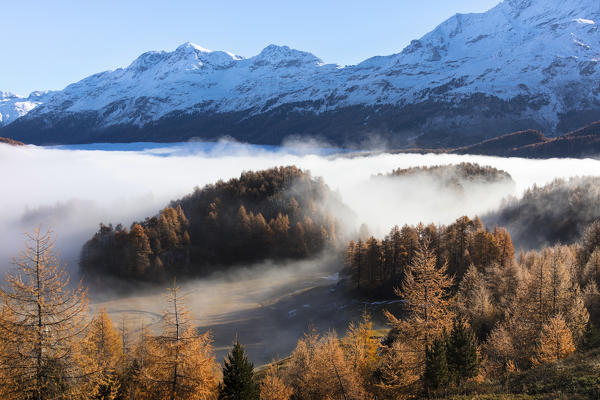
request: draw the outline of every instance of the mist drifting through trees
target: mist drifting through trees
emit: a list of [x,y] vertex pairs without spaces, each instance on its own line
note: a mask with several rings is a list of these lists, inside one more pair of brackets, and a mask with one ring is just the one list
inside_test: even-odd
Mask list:
[[[64,252],[69,268],[57,262],[48,237],[36,233],[3,292],[0,344],[2,391],[9,398],[21,398],[16,393],[27,387],[33,399],[46,399],[64,393],[65,398],[216,399],[242,393],[257,398],[294,399],[383,399],[410,396],[443,396],[448,393],[476,392],[475,384],[506,388],[526,374],[594,349],[599,341],[600,229],[595,217],[597,178],[550,182],[568,172],[598,174],[600,162],[591,160],[538,161],[465,156],[372,154],[348,157],[261,150],[242,146],[233,153],[173,152],[91,152],[21,147],[8,150],[0,146],[5,159],[23,166],[21,180],[8,177],[9,195],[0,218],[7,236],[3,257],[16,255],[10,245],[23,240],[15,226],[52,225],[60,239],[55,248]],[[223,339],[209,332],[216,320],[242,318],[259,309],[284,314],[261,349],[276,345],[278,332],[295,343],[266,366],[251,365],[254,342],[245,350],[243,337],[237,339],[221,373]],[[114,280],[153,282],[154,288],[140,296],[153,307],[144,309],[133,291],[123,302],[118,298],[99,303],[92,293],[92,312],[87,311],[88,296],[82,287],[68,287],[67,270],[75,276],[79,253],[86,280],[94,276],[96,287]],[[246,303],[210,315],[206,329],[196,329],[208,304],[227,303],[227,294],[209,291],[211,283],[248,282],[240,296]],[[330,314],[329,330],[293,323],[299,313],[309,322],[313,308],[314,292],[321,296]],[[46,177],[25,163],[31,154],[45,158],[51,167]],[[536,243],[529,243],[519,225],[533,226],[519,215],[524,213],[535,221]],[[132,327],[126,313],[145,312],[152,318]],[[167,299],[157,303],[158,291],[172,282]],[[47,188],[47,197],[32,196],[31,182],[38,185],[36,193]],[[364,304],[364,317],[344,308]],[[283,281],[282,288],[260,295],[260,286],[276,288]],[[37,276],[53,284],[36,286]],[[541,204],[536,213],[523,211]],[[29,277],[22,283],[16,270]],[[262,320],[254,314],[249,325]],[[510,194],[517,199],[502,202]]]
[[[446,224],[463,215],[480,215],[498,206],[504,197],[513,194],[518,196],[535,183],[541,186],[558,177],[598,174],[600,162],[595,160],[540,160],[508,159],[479,156],[400,154],[378,154],[351,158],[323,156],[283,148],[279,151],[270,152],[248,145],[222,145],[207,151],[193,144],[163,150],[157,148],[145,151],[93,151],[52,149],[27,146],[14,147],[5,145],[0,146],[0,164],[12,172],[4,177],[3,190],[11,195],[2,197],[1,223],[3,243],[0,247],[0,260],[6,265],[21,242],[21,232],[25,229],[30,231],[38,226],[52,226],[55,231],[61,255],[71,272],[76,273],[80,246],[97,230],[99,222],[128,225],[156,213],[172,200],[190,193],[194,187],[238,177],[245,170],[261,170],[284,165],[294,165],[319,177],[333,190],[339,192],[343,200],[357,215],[357,223],[366,222],[372,231],[382,235],[398,224],[415,224],[422,221]],[[457,200],[454,196],[440,197],[421,180],[388,185],[372,183],[372,175],[385,174],[399,168],[453,164],[464,161],[489,165],[508,172],[515,182],[516,187],[494,193],[485,192],[481,197]],[[416,192],[430,194],[416,197],[406,196]],[[397,207],[399,195],[403,198],[404,207]],[[37,167],[42,163],[45,167],[42,174]]]

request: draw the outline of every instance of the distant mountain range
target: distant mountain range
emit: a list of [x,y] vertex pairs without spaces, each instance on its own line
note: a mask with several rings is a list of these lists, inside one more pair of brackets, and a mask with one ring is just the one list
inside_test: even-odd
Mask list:
[[127,67],[92,75],[57,92],[38,92],[25,98],[3,93],[0,98],[0,135],[35,144],[144,141],[180,141],[192,138],[212,140],[225,136],[257,144],[280,144],[287,136],[316,137],[337,145],[359,145],[375,137],[393,146],[440,148],[466,146],[510,132],[529,129],[542,130],[553,137],[600,119],[600,0],[506,0],[487,12],[479,14],[456,15],[397,54],[370,58],[357,65],[344,67],[324,63],[314,55],[282,46],[270,45],[255,57],[245,58],[223,51],[211,51],[188,42],[172,52],[146,52]]

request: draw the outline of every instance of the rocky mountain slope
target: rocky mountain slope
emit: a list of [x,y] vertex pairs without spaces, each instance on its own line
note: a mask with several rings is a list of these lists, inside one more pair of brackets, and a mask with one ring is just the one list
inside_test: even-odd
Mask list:
[[371,58],[357,65],[344,67],[324,63],[313,54],[271,44],[255,57],[245,58],[221,51],[210,51],[188,42],[172,52],[149,52],[143,54],[127,67],[90,76],[54,94],[23,117],[9,120],[0,131],[0,135],[34,143],[78,143],[100,141],[177,141],[196,137],[209,140],[227,136],[255,143],[278,144],[288,136],[314,136],[341,145],[358,144],[375,136],[397,146],[445,147],[471,144],[512,131],[535,128],[555,135],[600,119],[600,3],[596,0],[507,0],[485,13],[454,16],[397,54]]

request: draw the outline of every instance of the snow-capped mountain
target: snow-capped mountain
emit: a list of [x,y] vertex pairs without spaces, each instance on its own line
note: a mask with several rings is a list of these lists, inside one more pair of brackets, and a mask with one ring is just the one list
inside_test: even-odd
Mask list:
[[37,91],[30,94],[27,98],[8,92],[0,91],[0,126],[5,125],[26,114],[39,105],[46,101],[50,96],[52,92],[48,91],[43,92]]
[[196,137],[212,139],[226,135],[256,143],[277,143],[289,135],[314,135],[339,143],[360,142],[365,136],[375,134],[396,144],[438,146],[469,143],[518,129],[535,128],[551,133],[560,133],[600,118],[600,0],[506,0],[486,13],[454,16],[397,54],[370,58],[355,66],[342,67],[324,63],[313,54],[271,44],[255,57],[245,58],[224,51],[210,51],[188,42],[172,52],[145,52],[128,67],[93,75],[58,92],[25,116],[5,126],[0,135],[37,143],[66,142],[150,140],[173,141]]

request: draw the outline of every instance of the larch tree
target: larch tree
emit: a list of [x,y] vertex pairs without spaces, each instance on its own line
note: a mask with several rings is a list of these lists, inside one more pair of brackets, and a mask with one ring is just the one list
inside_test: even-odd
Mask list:
[[349,400],[364,400],[366,395],[360,383],[360,378],[357,372],[346,359],[338,338],[334,333],[330,333],[320,338],[314,331],[300,340],[291,357],[289,365],[286,371],[287,379],[294,391],[293,397],[300,400],[324,399]]
[[600,292],[596,284],[593,280],[592,282],[588,283],[582,292],[585,304],[585,308],[586,307],[590,315],[590,321],[597,325],[600,321]]
[[118,333],[121,341],[120,345],[121,349],[120,356],[117,362],[116,371],[118,382],[118,387],[116,397],[119,400],[128,400],[135,397],[138,386],[136,382],[139,374],[139,362],[134,356],[132,349],[129,327],[127,323],[129,316],[127,315],[123,315],[119,324]]
[[316,374],[322,378],[318,380],[322,384],[321,391],[325,398],[344,400],[364,400],[366,396],[364,391],[360,384],[360,379],[356,370],[347,362],[338,338],[335,333],[331,332],[322,338],[315,354],[314,362]]
[[498,251],[498,262],[501,268],[504,268],[514,263],[515,261],[515,252],[513,243],[509,233],[506,229],[496,227],[493,232],[495,238],[496,244]]
[[179,293],[179,289],[174,282],[172,289],[168,289],[167,297],[169,306],[163,315],[163,330],[159,336],[144,338],[147,354],[142,367],[141,376],[145,390],[144,398],[160,400],[200,400],[215,399],[217,387],[217,368],[214,355],[210,333],[198,334],[193,326],[183,298]]
[[517,358],[517,351],[511,334],[504,323],[499,323],[490,333],[483,347],[485,355],[485,369],[488,374],[492,376],[501,376],[514,371],[515,367],[515,361]]
[[87,358],[93,372],[90,378],[90,398],[101,400],[112,400],[116,398],[119,389],[119,385],[117,371],[123,352],[122,339],[117,331],[113,326],[112,322],[105,309],[101,309],[97,316],[93,319],[89,327],[84,343],[84,354]]
[[585,230],[582,236],[581,241],[581,249],[580,260],[582,264],[586,263],[591,255],[596,249],[600,247],[600,218],[589,225]]
[[548,321],[543,327],[541,332],[537,349],[535,354],[534,363],[542,363],[555,362],[568,356],[574,352],[575,348],[571,332],[561,314],[557,314]]
[[286,384],[280,375],[277,365],[273,364],[268,368],[265,376],[260,385],[260,400],[289,400],[293,393],[293,389]]
[[375,337],[375,333],[373,330],[373,323],[369,314],[365,310],[362,319],[359,323],[350,322],[347,335],[344,341],[344,351],[351,366],[360,376],[362,387],[369,391],[373,391],[375,384],[375,375],[379,359],[378,354],[379,342]]
[[53,252],[53,241],[50,231],[43,233],[38,228],[31,234],[27,234],[28,239],[24,251],[14,261],[17,270],[6,275],[6,286],[0,289],[0,296],[3,302],[3,311],[0,317],[0,345],[2,349],[0,364],[0,385],[5,393],[5,398],[38,400],[51,399],[59,397],[63,399],[80,398],[82,383],[92,372],[82,360],[80,343],[87,326],[87,302],[86,291],[81,285],[71,288],[69,280],[69,276]]
[[352,273],[357,286],[357,290],[361,290],[361,283],[365,277],[366,261],[366,248],[365,244],[361,238],[356,243],[352,252]]
[[518,292],[521,287],[524,276],[521,266],[515,262],[510,262],[503,266],[498,263],[494,263],[485,270],[486,279],[492,300],[495,306],[499,309],[506,309],[514,303],[517,297]]
[[533,349],[538,338],[540,330],[548,320],[559,313],[563,315],[567,325],[570,329],[574,339],[580,339],[590,315],[585,307],[585,300],[577,282],[573,278],[568,266],[573,262],[570,250],[563,246],[557,246],[553,248],[546,248],[541,253],[534,256],[527,278],[524,283],[524,290],[513,308],[515,332],[519,331],[519,336],[525,348]]
[[476,267],[472,264],[467,271],[459,285],[459,290],[457,294],[456,302],[458,313],[463,317],[467,318],[471,326],[481,339],[487,335],[496,321],[496,311],[492,301],[490,292],[484,275],[478,271]]
[[414,365],[408,365],[414,372],[415,380],[422,375],[425,365],[426,348],[449,327],[454,316],[450,306],[449,290],[453,284],[453,279],[446,274],[446,265],[436,266],[437,260],[428,243],[424,242],[416,253],[414,261],[407,269],[405,279],[400,290],[396,289],[396,294],[404,299],[405,318],[399,319],[389,312],[385,313],[391,326],[399,333],[397,340],[404,343],[403,349],[413,354],[400,354],[397,356]]
[[582,275],[582,280],[584,284],[588,284],[593,281],[596,285],[600,285],[600,248],[593,251],[584,267]]
[[366,274],[367,286],[371,289],[376,288],[383,281],[383,258],[382,247],[379,241],[373,237],[370,237],[365,243],[365,256]]

